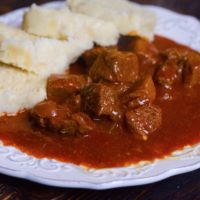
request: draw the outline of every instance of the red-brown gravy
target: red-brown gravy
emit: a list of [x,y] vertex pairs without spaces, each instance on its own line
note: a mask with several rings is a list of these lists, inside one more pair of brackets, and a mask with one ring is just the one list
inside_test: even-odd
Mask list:
[[[161,127],[149,137],[148,141],[139,141],[131,134],[126,133],[122,130],[112,126],[111,122],[105,121],[97,121],[98,129],[89,133],[90,134],[81,137],[61,136],[55,133],[50,133],[44,130],[37,128],[33,128],[28,117],[28,111],[21,112],[16,116],[4,116],[0,118],[0,138],[4,143],[6,145],[12,145],[29,154],[39,158],[45,157],[86,166],[98,168],[123,166],[141,161],[142,160],[153,160],[157,158],[162,158],[174,151],[182,148],[187,145],[191,145],[200,142],[200,85],[190,89],[178,86],[170,93],[178,97],[172,101],[164,101],[160,99],[165,95],[165,90],[161,87],[157,89],[157,97],[156,104],[162,108],[163,114],[163,118]],[[187,48],[165,38],[156,35],[154,43],[158,48],[160,50],[170,47],[174,47]],[[70,71],[77,74],[77,70],[81,71],[78,65],[73,65]],[[110,129],[114,129],[113,133],[108,133]]]

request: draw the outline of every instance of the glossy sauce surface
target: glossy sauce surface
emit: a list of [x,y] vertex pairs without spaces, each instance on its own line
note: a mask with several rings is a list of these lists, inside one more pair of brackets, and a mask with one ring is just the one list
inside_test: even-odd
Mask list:
[[[106,120],[100,120],[96,121],[97,127],[94,131],[88,132],[87,135],[78,137],[66,136],[62,136],[55,133],[49,132],[39,128],[33,127],[29,119],[29,111],[20,112],[17,116],[4,116],[0,118],[0,138],[4,143],[6,145],[12,145],[31,155],[39,158],[46,157],[55,159],[66,162],[70,162],[96,168],[112,167],[123,166],[141,161],[142,160],[152,160],[156,158],[162,158],[174,151],[182,148],[187,145],[191,145],[200,142],[200,85],[190,89],[178,86],[169,91],[157,86],[157,95],[156,104],[161,107],[163,114],[162,124],[160,128],[150,136],[147,141],[138,141],[131,133],[111,122]],[[156,35],[154,43],[160,51],[170,47],[187,48],[161,37],[157,36]],[[70,69],[70,73],[83,73],[84,71],[79,64],[74,64]],[[163,96],[167,97],[171,95],[175,98],[171,101],[163,100]]]

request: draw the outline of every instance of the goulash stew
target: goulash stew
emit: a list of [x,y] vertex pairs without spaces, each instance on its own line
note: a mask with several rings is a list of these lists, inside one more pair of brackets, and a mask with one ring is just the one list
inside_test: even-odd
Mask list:
[[124,166],[144,160],[152,160],[158,158],[162,158],[170,153],[187,145],[192,145],[200,141],[200,54],[188,48],[160,36],[156,36],[153,43],[139,37],[121,37],[118,46],[106,47],[96,46],[83,54],[77,62],[70,67],[66,74],[53,74],[48,78],[47,87],[47,99],[29,110],[24,110],[13,116],[3,115],[0,119],[0,138],[7,145],[13,145],[30,154],[39,158],[46,157],[82,165],[98,168]]

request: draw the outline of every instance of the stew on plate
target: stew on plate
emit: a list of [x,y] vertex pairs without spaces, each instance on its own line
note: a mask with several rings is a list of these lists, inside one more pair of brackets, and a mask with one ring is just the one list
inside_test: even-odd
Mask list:
[[24,110],[12,116],[4,114],[0,119],[0,139],[7,145],[13,145],[25,152],[39,158],[46,157],[89,167],[99,168],[125,166],[145,160],[152,160],[165,157],[174,151],[182,148],[187,145],[191,145],[200,142],[200,54],[186,47],[157,35],[152,43],[140,37],[121,36],[117,46],[107,47],[96,46],[82,55],[76,63],[72,64],[66,74],[52,74],[47,80],[47,99],[39,103],[29,110]]

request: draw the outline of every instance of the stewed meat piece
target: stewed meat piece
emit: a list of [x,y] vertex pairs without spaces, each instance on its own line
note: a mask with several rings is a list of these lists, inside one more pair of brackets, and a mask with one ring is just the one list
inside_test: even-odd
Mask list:
[[155,79],[158,83],[162,85],[166,88],[171,88],[175,83],[179,83],[182,82],[182,73],[183,71],[186,58],[186,51],[174,48],[170,48],[161,53],[162,58],[162,62],[158,68],[155,74]]
[[128,106],[128,108],[135,108],[139,106],[151,103],[155,100],[156,96],[156,89],[153,81],[151,75],[146,75],[143,79],[131,88],[126,94],[127,95],[122,95],[122,102]]
[[142,65],[151,64],[149,65],[153,64],[153,65],[157,63],[158,61],[158,50],[155,45],[151,43],[147,40],[143,38],[138,37],[134,37],[134,38],[129,44],[127,48],[128,50],[133,52],[137,54]]
[[104,51],[111,49],[116,49],[116,47],[105,47],[97,46],[91,49],[86,51],[83,55],[84,56],[82,56],[85,63],[88,68],[90,68],[94,63],[98,56]]
[[113,82],[109,83],[107,82],[103,84],[108,85],[106,86],[111,87],[114,91],[115,89],[116,96],[122,96],[129,90],[130,90],[131,87],[132,89],[133,84],[128,82],[115,82],[111,83]]
[[139,73],[139,65],[137,56],[133,53],[129,52],[123,52],[116,50],[106,50],[108,51],[103,51],[98,57],[92,66],[89,71],[89,74],[94,81],[101,81],[122,82],[129,82],[133,83],[138,79]]
[[85,134],[91,131],[95,128],[95,124],[92,120],[87,114],[80,112],[72,114],[71,119],[63,121],[62,126],[61,130],[60,128],[60,133],[65,134],[72,135]]
[[184,61],[186,54],[187,56],[188,50],[186,49],[182,49],[171,47],[173,48],[168,48],[162,52],[161,53],[162,58],[166,60],[170,60],[175,62],[176,63],[182,63]]
[[52,101],[48,100],[40,103],[35,106],[31,111],[31,118],[34,123],[39,126],[46,129],[52,130],[59,133],[63,134],[72,135],[76,135],[80,133],[85,133],[95,128],[95,124],[94,123],[90,118],[90,117],[85,114],[80,112],[76,113],[72,113],[70,109],[65,105],[59,105]]
[[116,91],[111,87],[110,88],[107,84],[99,83],[94,83],[87,86],[83,89],[83,90],[81,94],[81,99],[82,103],[81,103],[83,111],[97,117],[106,116],[110,117],[112,120],[116,121],[120,121],[122,117],[122,115],[121,111],[119,107],[119,100],[118,100]]
[[149,135],[150,134],[155,131],[160,127],[162,119],[162,111],[158,106],[152,105],[146,105],[142,106],[132,110],[126,112],[126,120],[129,128],[138,138],[142,138],[143,140],[147,140]]
[[155,74],[155,79],[158,83],[162,85],[166,88],[171,88],[174,84],[182,81],[182,74],[183,66],[178,65],[178,64],[171,60],[168,60],[161,65]]
[[93,130],[95,128],[95,124],[91,118],[86,114],[82,112],[77,112],[79,113],[74,113],[72,116],[72,120],[75,121],[78,126],[78,132],[82,133],[86,133],[85,132]]
[[185,86],[189,87],[190,88],[198,84],[200,84],[200,55],[198,53],[191,51],[189,51],[187,55],[187,59],[185,65],[183,73],[184,82]]
[[63,75],[51,75],[48,80],[47,85],[47,95],[48,99],[58,102],[63,102],[69,97],[76,94],[86,85],[90,83],[90,79],[88,76],[80,75],[70,75],[67,74]]
[[161,53],[164,61],[162,65],[160,66],[155,75],[155,79],[162,85],[163,85],[167,88],[171,88],[173,84],[179,82],[179,83],[183,81],[186,87],[192,87],[200,83],[200,58],[199,54],[191,50],[184,49],[170,48]]
[[57,105],[54,101],[48,100],[47,100],[37,104],[36,106],[31,109],[31,117],[36,124],[44,128],[47,128],[59,131],[61,125],[63,121],[71,118],[71,111],[68,107],[60,105]]

